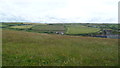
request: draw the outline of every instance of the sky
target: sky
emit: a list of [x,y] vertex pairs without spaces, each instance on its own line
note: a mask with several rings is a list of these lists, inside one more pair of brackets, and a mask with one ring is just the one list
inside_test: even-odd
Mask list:
[[0,22],[29,22],[46,23],[118,23],[118,4],[119,0],[0,0]]

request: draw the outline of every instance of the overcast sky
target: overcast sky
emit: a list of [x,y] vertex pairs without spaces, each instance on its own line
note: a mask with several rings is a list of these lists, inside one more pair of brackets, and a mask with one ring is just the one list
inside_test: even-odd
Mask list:
[[19,22],[23,21],[24,22],[32,22],[49,23],[117,23],[118,21],[118,4],[119,0],[0,0],[0,22]]

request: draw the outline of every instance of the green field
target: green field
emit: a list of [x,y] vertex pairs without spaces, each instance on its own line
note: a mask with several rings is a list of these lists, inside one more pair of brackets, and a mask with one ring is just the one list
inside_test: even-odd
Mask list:
[[7,25],[1,24],[0,23],[0,28],[7,27]]
[[65,27],[62,25],[37,25],[33,27],[32,30],[35,31],[44,32],[49,31],[47,32],[51,31],[49,32],[60,31],[65,31]]
[[2,24],[0,22],[0,27],[2,27]]
[[66,34],[83,34],[94,33],[100,31],[100,29],[98,28],[94,28],[80,25],[69,25],[68,27],[67,25],[67,30]]
[[35,25],[22,25],[20,26],[12,26],[9,28],[20,29],[26,29],[31,28]]
[[[3,36],[2,40],[3,42],[2,49],[3,51],[2,56],[2,62],[3,66],[116,66],[118,63],[118,40],[116,39],[95,38],[91,37],[73,36],[65,35],[58,35],[50,34],[36,33],[21,31],[17,31],[4,29],[2,32]],[[76,28],[78,28],[77,25]],[[84,33],[84,32],[85,31],[81,32]]]

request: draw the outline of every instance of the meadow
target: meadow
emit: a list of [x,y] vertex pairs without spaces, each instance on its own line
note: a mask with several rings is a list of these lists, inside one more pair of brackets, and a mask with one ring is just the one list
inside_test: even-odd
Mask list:
[[81,25],[69,25],[68,27],[67,25],[67,30],[66,34],[83,34],[94,33],[100,31],[100,29],[98,28],[94,28]]
[[3,50],[2,57],[3,61],[2,62],[3,66],[114,66],[118,65],[118,40],[116,39],[99,38],[91,37],[73,36],[66,35],[48,34],[42,33],[38,33],[22,31],[17,31],[13,30],[3,29],[2,34],[3,35],[2,42],[3,40],[2,49]]
[[12,26],[9,28],[18,29],[28,29],[33,27],[35,25],[23,25],[21,26]]
[[33,27],[32,30],[32,31],[43,32],[50,32],[63,31],[64,32],[65,31],[65,27],[62,25],[37,25]]
[[7,25],[0,24],[0,28],[8,27],[7,26]]

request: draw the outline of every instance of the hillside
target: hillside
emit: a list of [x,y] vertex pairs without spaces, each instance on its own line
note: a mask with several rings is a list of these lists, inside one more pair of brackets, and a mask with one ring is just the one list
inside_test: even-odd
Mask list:
[[17,31],[4,29],[2,33],[3,33],[3,39],[2,37],[3,45],[3,66],[32,66],[30,65],[35,66],[114,66],[118,64],[117,62],[118,60],[118,44],[117,39],[98,38],[90,37],[75,36],[63,35],[50,34],[38,33],[29,32],[21,31]]

